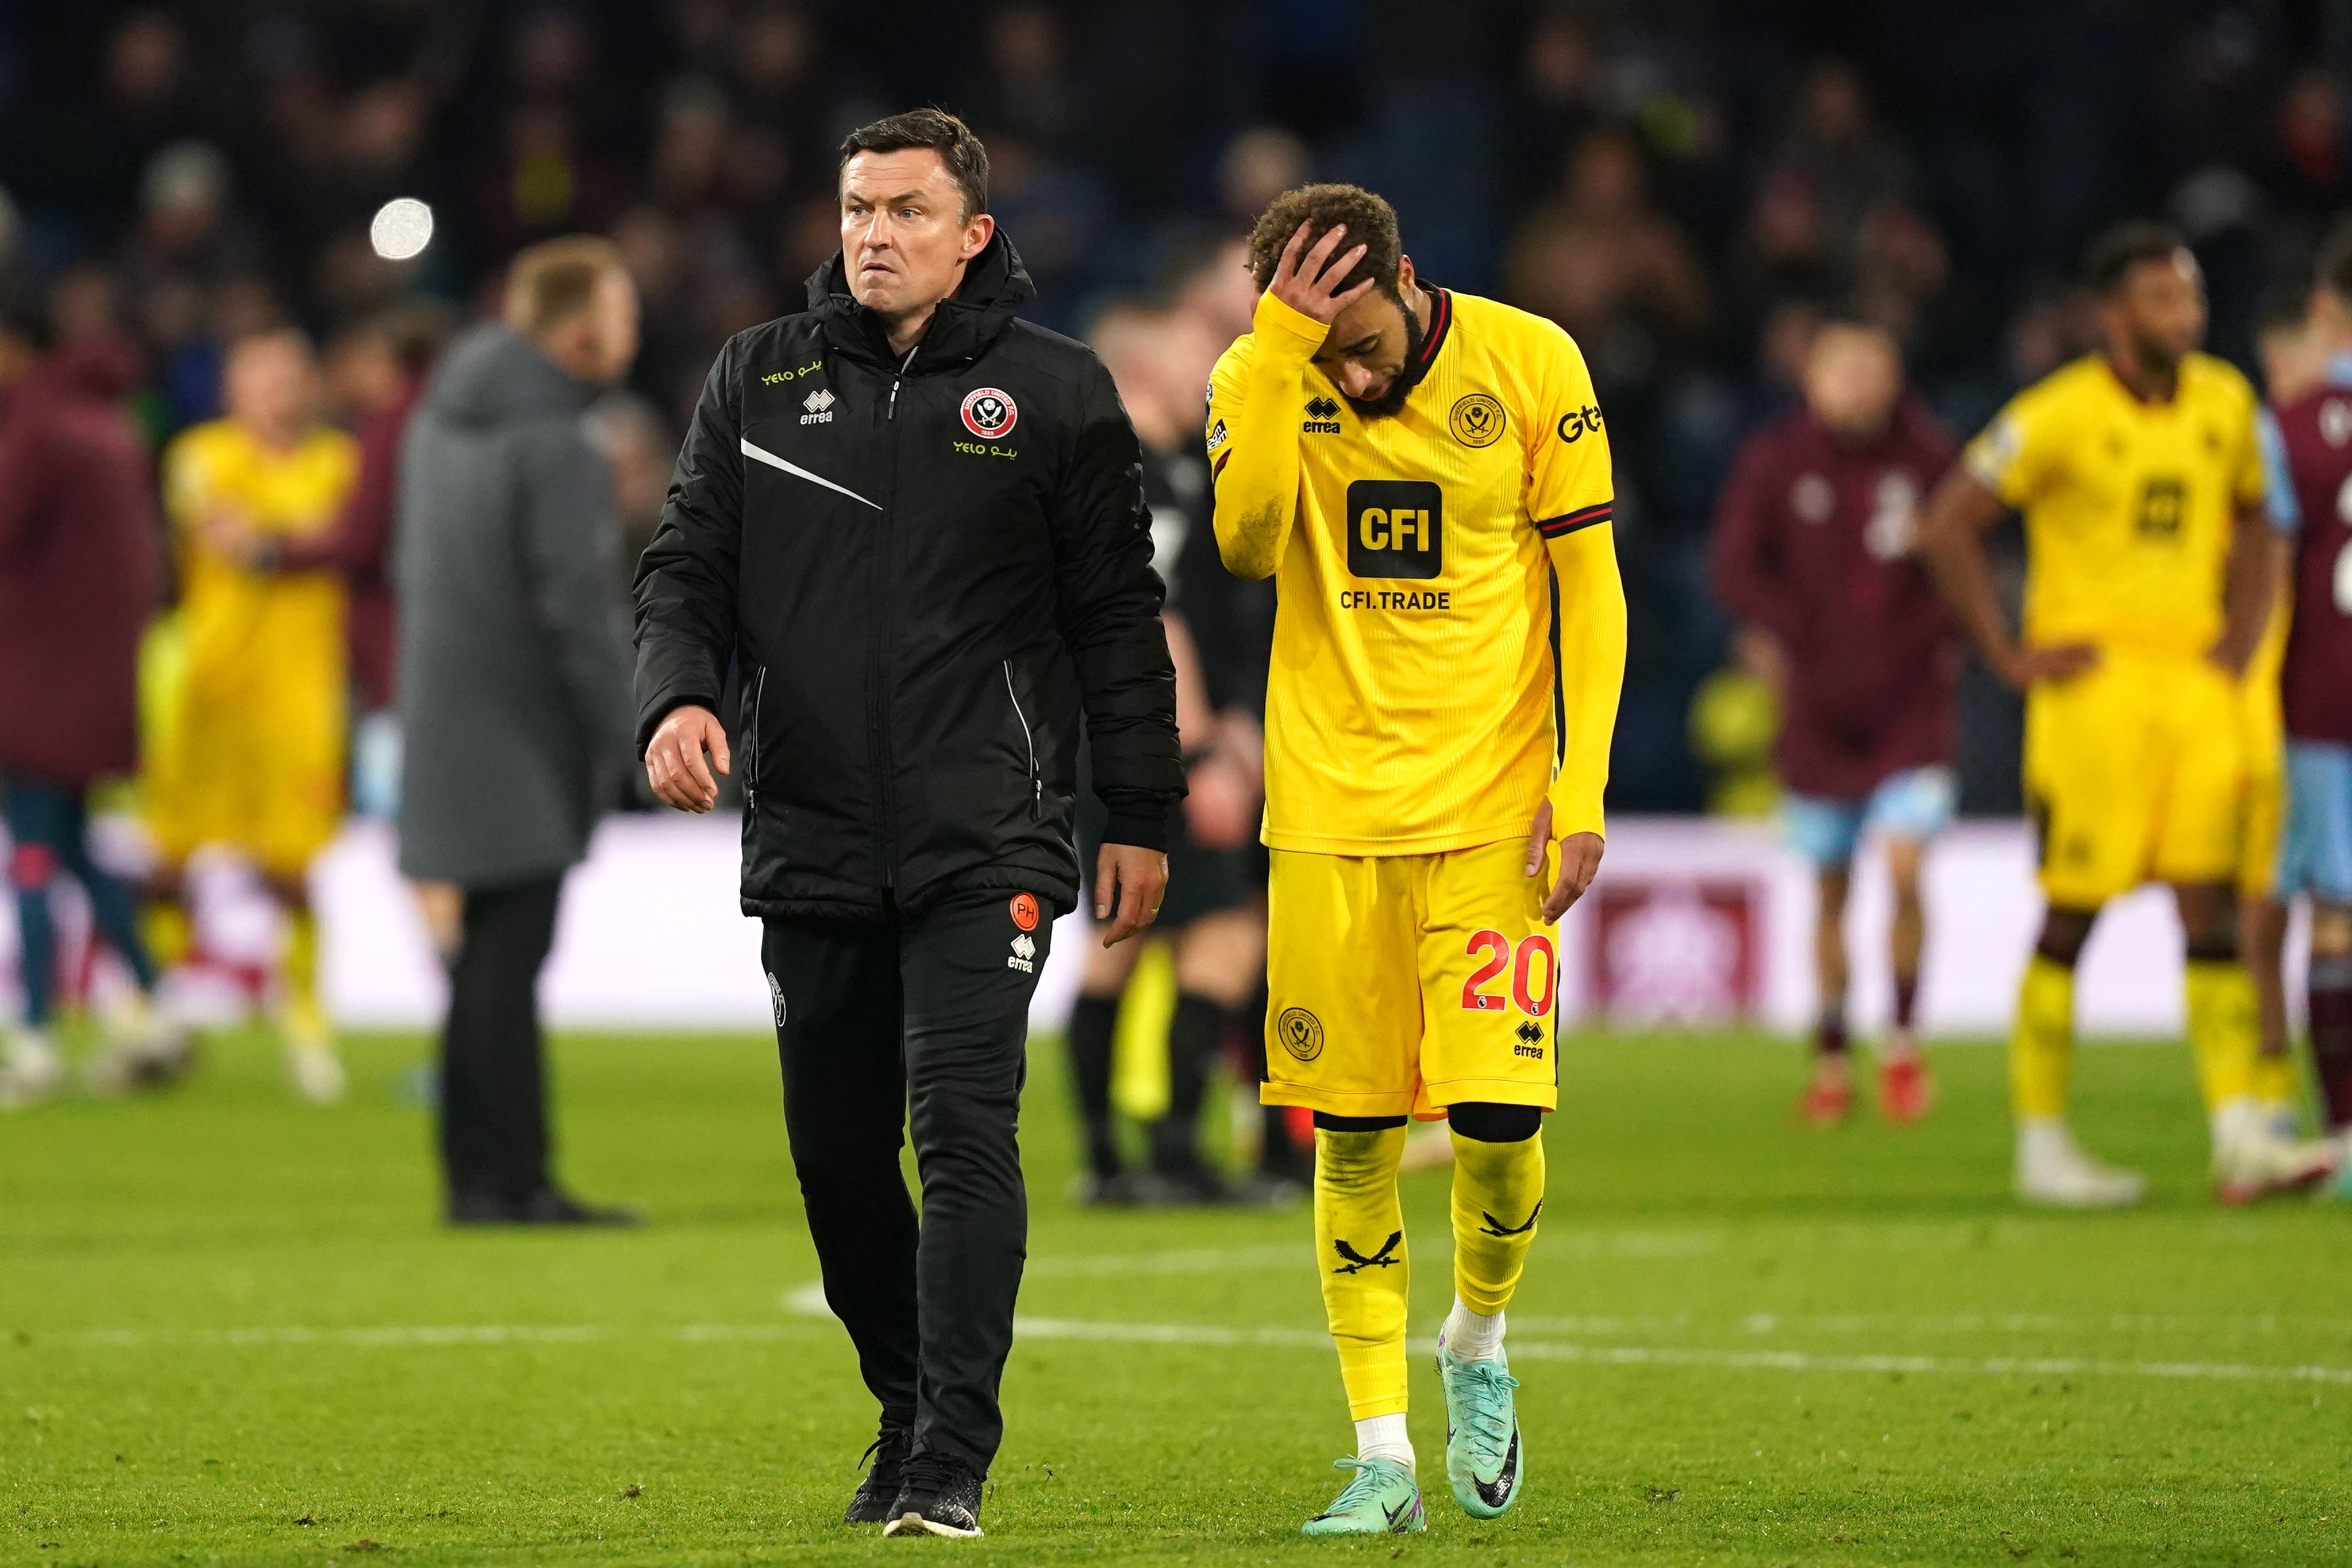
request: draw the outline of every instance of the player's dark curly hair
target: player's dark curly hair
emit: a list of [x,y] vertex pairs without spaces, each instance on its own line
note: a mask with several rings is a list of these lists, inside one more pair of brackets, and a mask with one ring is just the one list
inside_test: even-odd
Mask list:
[[2188,248],[2179,232],[2166,224],[2144,220],[2133,220],[2116,225],[2097,235],[2085,250],[2083,270],[2084,284],[2101,298],[2112,296],[2118,290],[2133,269],[2145,263],[2168,259]]
[[1260,292],[1269,286],[1285,248],[1303,222],[1310,231],[1301,248],[1302,256],[1331,227],[1343,224],[1348,231],[1339,249],[1365,243],[1369,247],[1340,287],[1349,287],[1368,277],[1392,298],[1397,295],[1402,251],[1396,213],[1387,201],[1376,193],[1351,184],[1324,183],[1296,188],[1276,197],[1258,218],[1249,237],[1249,263]]
[[852,131],[839,146],[839,163],[845,166],[857,152],[886,152],[926,148],[939,152],[962,199],[961,219],[968,224],[975,214],[988,211],[989,158],[983,142],[961,119],[940,109],[921,108],[889,116]]

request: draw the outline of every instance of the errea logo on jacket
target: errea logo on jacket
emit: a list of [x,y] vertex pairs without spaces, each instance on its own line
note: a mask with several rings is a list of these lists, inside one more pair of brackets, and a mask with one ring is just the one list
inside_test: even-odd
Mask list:
[[828,389],[819,388],[810,392],[802,402],[805,411],[798,422],[804,426],[833,422],[832,407],[836,399]]

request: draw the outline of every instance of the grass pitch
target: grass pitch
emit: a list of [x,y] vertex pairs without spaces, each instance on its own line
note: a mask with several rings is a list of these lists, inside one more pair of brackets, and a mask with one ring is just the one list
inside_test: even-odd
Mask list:
[[[2120,1217],[2028,1215],[2009,1202],[2000,1053],[1977,1047],[1938,1052],[1944,1103],[1926,1126],[1801,1134],[1788,1124],[1797,1052],[1753,1037],[1582,1037],[1566,1048],[1566,1109],[1549,1123],[1550,1199],[1510,1323],[1532,1479],[1513,1516],[1472,1522],[1444,1491],[1442,1401],[1418,1354],[1412,1425],[1430,1492],[1427,1535],[1355,1545],[1299,1541],[1297,1524],[1336,1491],[1349,1435],[1321,1319],[1306,1214],[1084,1214],[1066,1201],[1072,1152],[1055,1050],[1041,1041],[1026,1124],[1035,1223],[986,1541],[900,1542],[835,1523],[874,1418],[838,1325],[793,1305],[815,1274],[783,1146],[772,1048],[754,1038],[568,1037],[555,1053],[562,1167],[583,1194],[643,1203],[655,1223],[630,1234],[453,1234],[436,1224],[428,1117],[397,1092],[424,1047],[412,1036],[353,1040],[354,1097],[334,1112],[292,1104],[260,1039],[215,1040],[205,1073],[173,1096],[123,1103],[64,1103],[0,1121],[0,1560],[11,1563],[740,1563],[959,1554],[998,1562],[1613,1563],[2326,1563],[2352,1557],[2352,1218],[2299,1203],[2223,1213],[2203,1197],[2200,1126],[2183,1051],[2094,1047],[2081,1056],[2079,1125],[2089,1146],[2153,1173],[2149,1207]],[[1444,1175],[1409,1179],[1416,1333],[1431,1333],[1448,1300]]]

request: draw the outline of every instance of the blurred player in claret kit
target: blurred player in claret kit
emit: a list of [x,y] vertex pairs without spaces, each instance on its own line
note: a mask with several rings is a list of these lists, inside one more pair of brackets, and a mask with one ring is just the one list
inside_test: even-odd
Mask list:
[[1279,597],[1265,723],[1266,843],[1271,849],[1267,1101],[1314,1111],[1316,1258],[1358,1442],[1353,1479],[1305,1531],[1316,1535],[1419,1531],[1424,1519],[1407,1428],[1406,1249],[1397,1176],[1408,1115],[1446,1116],[1456,1154],[1453,1188],[1455,1300],[1437,1348],[1448,1413],[1447,1479],[1465,1512],[1490,1519],[1511,1506],[1526,1474],[1502,1331],[1544,1197],[1541,1113],[1557,1105],[1555,921],[1591,881],[1602,855],[1602,792],[1624,658],[1625,613],[1612,532],[1612,470],[1601,416],[1579,349],[1556,325],[1493,302],[1453,293],[1416,276],[1387,202],[1353,185],[1314,185],[1285,193],[1257,220],[1250,252],[1261,295],[1251,332],[1224,353],[1212,379],[1207,435],[1221,554],[1237,576],[1276,579]]
[[1783,811],[1791,844],[1816,868],[1819,894],[1815,946],[1821,999],[1813,1077],[1799,1110],[1814,1125],[1843,1121],[1852,1104],[1845,1007],[1849,965],[1843,925],[1853,855],[1865,829],[1882,839],[1893,885],[1893,1027],[1880,1051],[1880,1108],[1893,1121],[1914,1121],[1927,1110],[1932,1088],[1914,1035],[1914,1011],[1926,932],[1919,878],[1927,843],[1951,821],[1957,795],[1952,762],[1954,699],[1962,655],[1957,634],[1914,550],[1918,504],[1949,465],[1956,448],[1947,431],[1905,387],[1898,346],[1883,329],[1859,320],[1829,320],[1816,331],[1804,360],[1803,408],[1755,434],[1740,455],[1718,507],[1713,543],[1714,582],[1724,604],[1743,622],[1742,639],[1765,665],[1782,700],[1778,759],[1789,793]]
[[[2315,1180],[2333,1168],[2328,1150],[2280,1137],[2261,1109],[2257,1006],[2252,980],[2240,962],[2235,917],[2249,769],[2241,685],[2273,600],[2277,548],[2264,514],[2265,479],[2252,386],[2229,364],[2197,351],[2207,322],[2201,273],[2179,237],[2159,225],[2125,224],[2092,245],[2085,279],[2099,301],[2106,350],[2069,364],[2017,396],[1975,442],[1930,501],[1922,546],[1954,612],[1992,671],[2027,695],[2024,786],[2039,831],[2045,919],[2024,976],[2011,1050],[2018,1194],[2030,1203],[2109,1207],[2138,1202],[2143,1178],[2090,1158],[2074,1144],[2064,1119],[2072,1049],[2074,967],[2101,906],[2148,879],[2171,884],[2187,937],[2187,1030],[2210,1122],[2216,1190],[2232,1201]],[[1980,536],[2012,506],[2023,511],[2031,556],[2021,637],[2011,637],[1995,598]]]
[[[2299,1076],[2291,1043],[2284,967],[2288,903],[2277,888],[2286,792],[2281,675],[2294,594],[2287,580],[2289,549],[2275,552],[2273,607],[2241,686],[2242,735],[2249,765],[2238,885],[2241,956],[2253,980],[2260,1029],[2253,1092],[2264,1117],[2282,1138],[2299,1133]],[[2270,515],[2284,532],[2293,532],[2279,508],[2294,505],[2283,444],[2273,410],[2294,402],[2320,383],[2326,356],[2310,322],[2308,296],[2296,296],[2265,308],[2255,323],[2256,353],[2269,405],[2257,413],[2257,426],[2266,468],[2266,496]]]
[[230,349],[222,383],[228,416],[183,433],[163,455],[163,495],[183,573],[184,674],[169,720],[151,743],[144,809],[163,866],[159,883],[169,898],[150,914],[158,960],[170,964],[189,947],[186,920],[176,902],[188,857],[205,846],[230,847],[251,859],[287,913],[289,930],[278,1016],[289,1077],[300,1096],[318,1103],[341,1099],[345,1078],[317,991],[318,936],[306,886],[309,863],[334,837],[342,816],[346,693],[342,582],[330,570],[271,573],[247,564],[255,539],[297,538],[330,530],[358,474],[357,444],[317,421],[318,373],[310,343],[291,329],[245,336]]
[[2307,895],[2312,905],[2307,1001],[2313,1060],[2339,1169],[2329,1194],[2352,1200],[2352,510],[2344,498],[2352,493],[2352,244],[2341,234],[2324,251],[2310,314],[2311,349],[2325,359],[2319,385],[2274,408],[2279,446],[2289,482],[2274,495],[2271,516],[2293,539],[2290,621],[2281,680],[2286,753],[2287,810],[2275,887],[2278,898]]

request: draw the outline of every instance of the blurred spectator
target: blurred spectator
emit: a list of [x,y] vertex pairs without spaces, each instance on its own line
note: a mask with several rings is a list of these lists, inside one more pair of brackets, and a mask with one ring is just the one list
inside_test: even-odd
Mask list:
[[156,957],[169,966],[189,950],[188,924],[179,909],[187,862],[199,849],[227,848],[251,860],[287,916],[286,949],[275,1017],[291,1083],[305,1099],[323,1104],[341,1098],[346,1082],[318,990],[319,936],[309,895],[309,865],[337,834],[342,812],[347,704],[341,585],[331,572],[266,573],[247,565],[257,539],[319,534],[331,528],[357,476],[357,444],[320,422],[317,365],[307,339],[290,329],[270,328],[235,338],[222,376],[226,416],[184,432],[164,453],[164,497],[180,557],[184,590],[176,624],[182,672],[156,705],[169,716],[152,733],[141,801],[159,859]]
[[136,380],[136,361],[120,340],[87,336],[50,350],[47,319],[28,304],[0,309],[0,803],[5,803],[25,1012],[0,1051],[0,1109],[13,1108],[52,1092],[63,1080],[63,1062],[50,1032],[58,958],[48,901],[60,874],[71,876],[86,893],[98,930],[132,973],[133,1002],[107,1019],[108,1044],[91,1078],[101,1086],[166,1077],[185,1064],[187,1039],[151,1006],[159,976],[137,929],[131,890],[90,857],[83,798],[94,781],[136,770],[136,667],[140,636],[156,604],[162,574],[147,455],[120,404]]
[[1561,187],[1518,232],[1505,265],[1511,298],[1558,321],[1578,339],[1603,392],[1611,382],[1646,375],[1671,343],[1694,341],[1706,325],[1710,291],[1696,254],[1676,225],[1651,200],[1639,151],[1629,136],[1602,129],[1581,137],[1570,153]]
[[1312,176],[1312,156],[1306,143],[1289,131],[1264,126],[1241,131],[1227,143],[1217,163],[1216,187],[1220,214],[1228,224],[1244,233],[1276,195],[1307,183]]
[[599,397],[587,413],[591,439],[612,468],[614,501],[620,525],[616,591],[625,593],[633,582],[637,560],[658,524],[677,444],[670,427],[652,403],[632,392],[614,391]]
[[551,1176],[536,979],[551,947],[563,876],[580,858],[631,757],[630,660],[622,616],[612,470],[589,441],[582,415],[596,391],[624,378],[637,348],[637,298],[618,249],[601,238],[549,240],[515,258],[503,322],[475,327],[451,345],[428,384],[402,445],[395,580],[400,603],[400,707],[404,742],[400,866],[411,879],[462,888],[463,908],[441,1045],[440,1143],[449,1219],[463,1224],[620,1224],[632,1216],[578,1203]]

